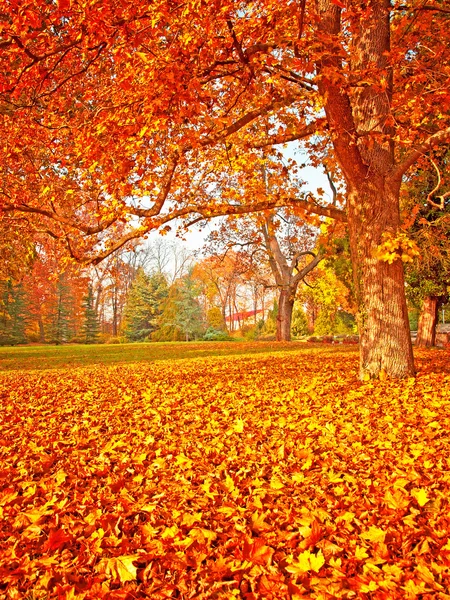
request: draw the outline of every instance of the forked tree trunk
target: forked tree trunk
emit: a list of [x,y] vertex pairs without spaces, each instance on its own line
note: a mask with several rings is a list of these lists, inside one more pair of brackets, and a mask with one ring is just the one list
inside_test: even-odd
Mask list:
[[384,232],[395,232],[400,222],[398,194],[398,187],[391,181],[373,177],[349,194],[348,211],[349,229],[354,281],[358,305],[358,313],[357,317],[360,340],[360,376],[378,377],[382,371],[392,377],[405,377],[414,375],[413,355],[404,286],[403,264],[400,257],[391,263],[379,259],[374,255]]
[[436,336],[436,328],[438,317],[438,298],[434,296],[431,296],[424,299],[419,318],[416,345],[422,347],[430,347],[435,346]]
[[277,320],[276,339],[278,341],[291,341],[291,326],[294,303],[296,288],[293,290],[290,288],[283,288],[280,293],[279,299]]

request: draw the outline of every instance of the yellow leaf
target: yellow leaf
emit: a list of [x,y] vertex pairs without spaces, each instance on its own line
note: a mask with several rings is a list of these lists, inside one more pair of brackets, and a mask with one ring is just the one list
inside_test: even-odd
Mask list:
[[56,482],[59,485],[65,481],[67,477],[67,475],[63,470],[59,470],[56,474],[55,476]]
[[168,527],[162,532],[161,537],[163,539],[170,539],[174,538],[177,534],[179,530],[179,529],[176,524],[171,527]]
[[275,475],[273,476],[272,477],[270,483],[270,488],[273,489],[278,490],[283,488],[284,486],[283,482]]
[[366,540],[373,542],[384,542],[386,534],[386,532],[381,529],[376,527],[377,526],[370,526],[368,531],[364,533],[360,534],[360,537]]
[[422,488],[414,488],[410,493],[416,500],[419,505],[421,507],[425,505],[429,500],[429,498],[426,491]]
[[147,63],[149,62],[149,58],[147,54],[142,52],[136,52],[137,56],[139,56],[139,57],[143,62]]
[[148,129],[148,126],[143,126],[138,135],[139,138],[142,138],[145,134]]
[[189,468],[192,466],[192,460],[187,457],[183,454],[182,453],[177,456],[176,457],[176,463],[181,466]]
[[358,560],[362,560],[369,557],[369,556],[367,553],[365,548],[357,546],[355,550],[355,558]]
[[308,571],[313,571],[318,572],[325,563],[325,559],[321,550],[318,551],[317,555],[312,554],[308,549],[301,554],[299,556],[297,561],[286,567],[287,571],[296,575],[304,573]]
[[96,568],[97,572],[104,573],[112,579],[118,579],[122,583],[136,580],[137,576],[137,567],[132,563],[137,559],[137,555],[125,555],[123,556],[105,559],[102,559]]
[[233,427],[234,431],[237,433],[242,433],[244,429],[244,421],[240,418],[238,418],[235,423]]
[[184,513],[184,514],[181,521],[183,525],[191,526],[196,522],[201,522],[202,514],[201,512],[199,512],[192,514],[188,513]]

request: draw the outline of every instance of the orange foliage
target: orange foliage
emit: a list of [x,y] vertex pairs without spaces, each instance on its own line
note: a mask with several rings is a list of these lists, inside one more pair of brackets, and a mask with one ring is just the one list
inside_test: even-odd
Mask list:
[[405,381],[359,382],[355,355],[346,351],[301,351],[268,355],[200,359],[127,366],[97,366],[76,369],[3,373],[0,380],[3,414],[0,453],[0,593],[5,598],[239,598],[252,599],[317,598],[446,598],[450,573],[449,508],[450,352],[420,352],[418,376]]

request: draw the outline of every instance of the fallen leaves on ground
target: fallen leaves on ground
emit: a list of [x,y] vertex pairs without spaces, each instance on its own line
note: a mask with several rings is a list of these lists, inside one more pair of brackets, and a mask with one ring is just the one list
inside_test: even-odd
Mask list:
[[354,598],[449,598],[450,582],[450,352],[420,352],[418,377],[402,381],[358,382],[356,354],[336,351],[315,356],[305,351],[272,355],[207,358],[146,365],[98,366],[68,370],[13,372],[0,376],[2,417],[0,451],[0,598],[43,598],[118,599],[145,598],[245,599]]

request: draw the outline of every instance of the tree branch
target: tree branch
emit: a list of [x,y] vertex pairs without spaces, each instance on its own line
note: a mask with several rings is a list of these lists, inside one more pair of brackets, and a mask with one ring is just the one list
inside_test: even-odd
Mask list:
[[418,159],[433,147],[438,145],[441,143],[450,141],[450,127],[445,129],[432,135],[423,143],[407,155],[405,159],[395,167],[390,177],[392,179],[398,181]]
[[315,134],[322,125],[326,124],[326,118],[320,118],[307,125],[302,129],[298,131],[292,133],[279,135],[273,137],[255,144],[251,143],[251,147],[255,149],[261,149],[273,145],[283,144],[294,141],[302,139],[311,135]]

